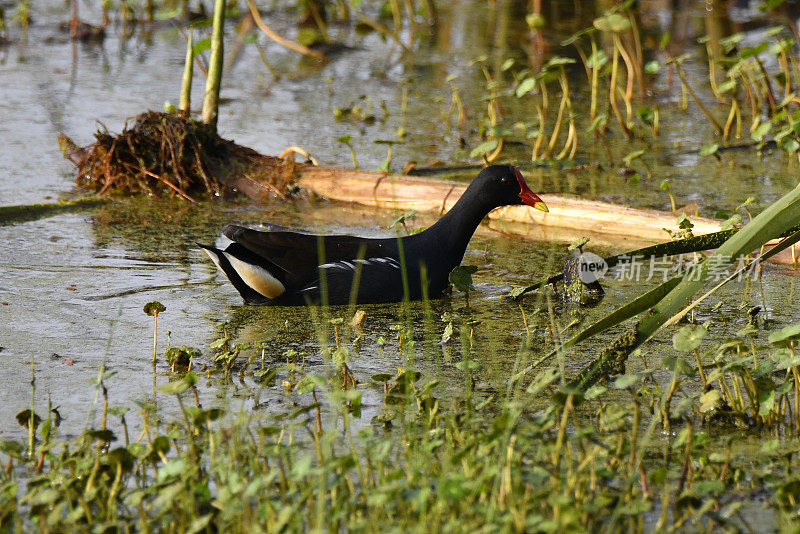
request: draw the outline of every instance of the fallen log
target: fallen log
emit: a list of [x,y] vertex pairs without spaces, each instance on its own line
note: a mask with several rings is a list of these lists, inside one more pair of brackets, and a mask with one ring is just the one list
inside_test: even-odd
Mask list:
[[[664,228],[675,229],[677,215],[660,211],[627,207],[605,202],[580,199],[544,193],[539,195],[549,208],[549,213],[544,213],[525,206],[507,206],[490,212],[488,228],[502,233],[539,241],[571,242],[580,237],[591,237],[592,243],[623,249],[633,249],[668,241],[669,237]],[[468,184],[413,176],[391,175],[355,170],[336,169],[320,167],[300,167],[298,171],[297,185],[327,199],[370,206],[435,213],[441,215],[452,207],[466,188]],[[719,231],[721,221],[699,217],[692,217],[694,235],[700,235]],[[773,257],[774,262],[792,265],[793,260],[791,251],[785,251]]]

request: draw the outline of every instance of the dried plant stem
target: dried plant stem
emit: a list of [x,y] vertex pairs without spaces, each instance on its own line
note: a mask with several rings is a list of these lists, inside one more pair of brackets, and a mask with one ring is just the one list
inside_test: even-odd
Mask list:
[[544,137],[545,120],[543,110],[537,103],[536,107],[537,113],[539,120],[539,133],[536,138],[534,145],[531,160],[535,161],[539,159],[538,152],[540,148],[543,141]]
[[320,60],[325,60],[326,56],[320,52],[309,48],[303,45],[284,38],[272,30],[263,20],[253,0],[248,0],[248,6],[252,17],[259,29],[269,38],[280,45],[286,48],[307,56]]
[[681,67],[678,63],[675,63],[675,67],[683,85],[688,93],[704,114],[714,126],[718,134],[723,133],[723,128],[719,123],[702,103],[688,84]]
[[732,98],[730,111],[723,130],[723,139],[727,142],[730,136],[730,129],[735,119],[736,123],[736,137],[739,137],[741,132],[741,115],[736,97]]
[[565,88],[562,80],[562,96],[557,116],[555,125],[548,144],[542,157],[545,159],[549,158],[555,146],[558,137],[560,133],[561,127],[563,120],[564,112],[566,108],[569,97],[568,93]]
[[624,47],[618,34],[614,33],[614,41],[626,66],[626,87],[625,96],[626,100],[631,101],[633,94],[634,72],[633,63],[629,53]]
[[591,90],[590,113],[590,121],[594,121],[596,117],[597,109],[598,76],[599,72],[598,65],[598,52],[596,40],[593,35],[590,37],[591,41],[593,63],[591,77]]
[[617,78],[619,63],[619,50],[615,39],[615,43],[612,62],[612,68],[609,89],[609,97],[611,106],[623,132],[627,138],[631,139],[631,134],[630,130],[622,117],[617,100],[616,93]]

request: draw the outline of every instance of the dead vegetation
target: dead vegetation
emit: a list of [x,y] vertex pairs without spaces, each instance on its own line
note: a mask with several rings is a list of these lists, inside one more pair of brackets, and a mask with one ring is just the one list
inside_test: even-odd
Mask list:
[[220,137],[213,126],[184,117],[179,114],[148,111],[136,117],[130,126],[127,122],[121,134],[111,134],[103,125],[95,134],[96,142],[86,147],[78,147],[64,134],[59,135],[59,143],[64,154],[77,168],[76,182],[79,187],[103,195],[111,193],[130,194],[177,195],[193,202],[196,194],[215,196],[227,195],[238,191],[258,200],[273,196],[286,198],[296,189],[295,182],[300,165],[275,157],[264,155]]

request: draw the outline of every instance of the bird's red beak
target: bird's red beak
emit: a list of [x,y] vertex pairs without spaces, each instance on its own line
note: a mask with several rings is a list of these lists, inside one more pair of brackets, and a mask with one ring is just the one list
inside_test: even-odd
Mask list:
[[534,193],[531,190],[527,185],[520,171],[514,166],[514,171],[520,187],[520,191],[519,196],[523,203],[536,209],[545,212],[549,211],[545,203]]

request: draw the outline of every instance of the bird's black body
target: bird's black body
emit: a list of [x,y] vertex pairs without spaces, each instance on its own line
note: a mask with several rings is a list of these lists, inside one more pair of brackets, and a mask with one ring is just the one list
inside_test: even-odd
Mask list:
[[232,225],[223,228],[223,234],[233,241],[224,251],[213,247],[201,245],[238,290],[248,305],[301,305],[325,302],[331,304],[396,302],[404,299],[417,300],[426,294],[432,298],[440,295],[447,286],[449,272],[460,263],[472,234],[485,216],[496,207],[512,204],[526,204],[545,210],[544,203],[530,191],[516,168],[505,165],[485,168],[470,185],[452,209],[431,227],[418,234],[397,238],[368,238],[345,235],[317,235],[286,231],[258,231]]

